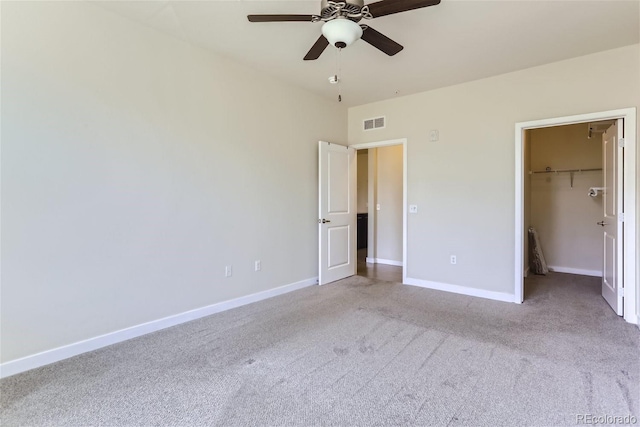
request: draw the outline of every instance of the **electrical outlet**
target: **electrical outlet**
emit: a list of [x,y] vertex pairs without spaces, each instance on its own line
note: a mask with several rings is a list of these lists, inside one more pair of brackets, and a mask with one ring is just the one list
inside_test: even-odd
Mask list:
[[254,270],[257,271],[261,271],[261,262],[260,260],[256,260],[254,264]]
[[417,213],[418,211],[418,206],[416,205],[409,205],[409,213]]
[[456,255],[451,255],[450,259],[450,263],[453,265],[457,264],[457,259]]
[[376,210],[380,211],[379,210],[381,209],[381,205],[380,204],[376,204]]
[[227,265],[226,267],[225,265],[225,277],[231,277],[232,275],[232,267],[231,265]]

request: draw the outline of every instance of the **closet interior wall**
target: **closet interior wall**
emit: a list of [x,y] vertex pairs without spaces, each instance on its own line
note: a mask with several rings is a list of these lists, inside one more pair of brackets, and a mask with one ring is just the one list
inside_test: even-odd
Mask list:
[[[525,198],[525,217],[529,218],[529,224],[538,230],[542,247],[547,264],[552,271],[601,276],[603,259],[602,248],[602,230],[596,223],[602,219],[603,206],[601,193],[596,197],[588,196],[589,188],[602,186],[602,170],[584,172],[536,173],[528,175],[525,179],[525,189],[529,189]],[[570,125],[529,130],[526,149],[530,151],[530,157],[524,161],[531,171],[578,169],[602,169],[602,142],[601,133],[593,134],[589,137],[589,123]]]

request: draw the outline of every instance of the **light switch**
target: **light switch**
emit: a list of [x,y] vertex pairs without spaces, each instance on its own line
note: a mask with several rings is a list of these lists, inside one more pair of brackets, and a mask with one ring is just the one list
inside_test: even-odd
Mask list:
[[380,204],[376,204],[376,210],[378,210],[378,212],[381,208]]
[[418,211],[418,206],[416,205],[409,205],[409,213],[417,213]]
[[435,142],[439,140],[439,131],[437,130],[431,130],[429,135],[429,139],[431,142]]

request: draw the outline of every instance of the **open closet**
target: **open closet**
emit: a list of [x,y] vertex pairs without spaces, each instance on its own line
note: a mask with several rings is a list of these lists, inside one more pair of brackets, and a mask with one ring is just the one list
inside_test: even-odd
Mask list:
[[[637,323],[638,294],[635,263],[637,250],[636,213],[637,198],[636,179],[636,109],[622,109],[516,123],[516,187],[515,302],[551,303],[555,300],[554,295],[572,293],[571,299],[576,305],[557,307],[561,310],[583,310],[588,306],[610,313],[610,309],[629,323]],[[538,271],[540,258],[546,259],[547,273]],[[540,245],[533,244],[537,235]],[[530,227],[538,232],[529,233]]]
[[614,122],[607,121],[532,129],[527,131],[525,143],[525,166],[529,172],[525,179],[525,224],[537,231],[544,258],[550,271],[602,277],[603,255],[602,228],[597,223],[603,219],[603,158],[602,135]]

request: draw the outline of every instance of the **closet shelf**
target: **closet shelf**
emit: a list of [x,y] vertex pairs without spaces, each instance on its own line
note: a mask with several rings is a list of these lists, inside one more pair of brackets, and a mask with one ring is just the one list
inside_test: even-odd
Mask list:
[[549,168],[543,171],[529,171],[529,174],[556,173],[570,173],[570,185],[573,189],[574,174],[577,173],[593,171],[602,171],[602,168],[575,169],[560,169],[552,170]]

